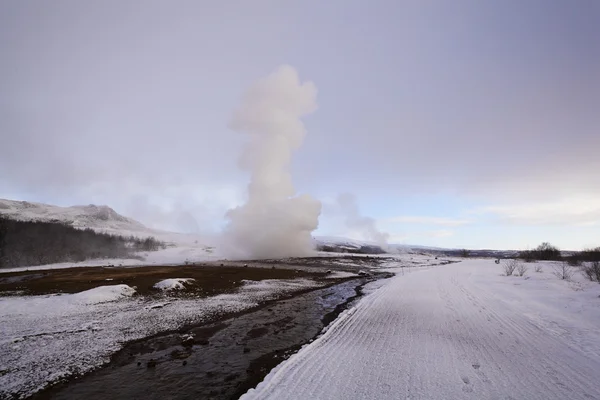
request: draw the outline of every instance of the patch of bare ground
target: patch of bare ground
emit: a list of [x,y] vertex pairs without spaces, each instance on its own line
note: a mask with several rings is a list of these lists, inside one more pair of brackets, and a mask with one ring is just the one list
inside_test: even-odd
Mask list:
[[104,285],[125,284],[136,288],[138,294],[143,295],[157,294],[157,290],[152,287],[161,280],[172,278],[191,278],[195,280],[186,285],[186,290],[181,292],[174,292],[178,295],[211,296],[232,291],[241,286],[244,280],[309,278],[320,279],[326,274],[322,271],[310,271],[290,269],[275,268],[275,265],[262,268],[254,267],[245,267],[246,263],[231,265],[214,264],[171,266],[123,267],[88,267],[5,273],[0,275],[0,296],[16,293],[23,295],[37,295],[55,293],[76,293]]

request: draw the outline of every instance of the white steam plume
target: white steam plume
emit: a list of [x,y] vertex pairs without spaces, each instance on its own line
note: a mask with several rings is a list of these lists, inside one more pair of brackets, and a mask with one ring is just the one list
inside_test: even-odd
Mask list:
[[272,74],[258,81],[246,91],[241,105],[236,111],[230,126],[236,131],[246,134],[249,140],[244,149],[240,161],[240,167],[251,172],[251,181],[248,187],[248,199],[244,205],[228,211],[227,216],[229,221],[224,233],[226,253],[233,258],[276,258],[309,255],[313,250],[311,232],[317,228],[321,207],[320,202],[307,195],[296,196],[289,169],[293,151],[301,146],[306,132],[300,118],[315,111],[317,90],[313,82],[301,82],[295,69],[290,66],[281,66]]
[[346,227],[352,231],[352,233],[359,235],[362,240],[370,241],[375,243],[380,246],[383,250],[387,250],[388,244],[389,234],[381,231],[377,229],[376,222],[373,218],[361,215],[361,214],[354,195],[349,193],[339,194],[337,200],[338,204],[342,211]]

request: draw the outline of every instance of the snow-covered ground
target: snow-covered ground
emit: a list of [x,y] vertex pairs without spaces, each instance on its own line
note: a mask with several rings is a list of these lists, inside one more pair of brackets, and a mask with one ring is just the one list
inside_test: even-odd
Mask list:
[[258,387],[249,391],[242,399],[429,399],[600,399],[600,285],[585,281],[578,273],[572,282],[562,281],[552,274],[554,263],[541,263],[544,272],[535,273],[532,264],[526,277],[501,276],[501,267],[490,260],[469,260],[430,268],[405,268],[381,287],[369,290],[370,294],[336,320],[323,335],[272,371]]
[[109,361],[110,355],[121,348],[123,343],[192,323],[200,323],[219,313],[240,311],[256,306],[259,301],[267,300],[300,289],[323,285],[306,279],[282,280],[245,281],[243,286],[236,292],[207,298],[191,299],[164,299],[148,297],[131,297],[136,291],[127,285],[102,286],[83,292],[67,295],[12,297],[0,297],[0,398],[7,398],[15,392],[24,397],[59,379],[88,371]]
[[52,300],[56,300],[57,305],[69,306],[73,305],[77,306],[86,305],[91,305],[115,301],[124,298],[131,297],[136,293],[135,289],[123,284],[117,285],[101,286],[67,296],[51,296]]

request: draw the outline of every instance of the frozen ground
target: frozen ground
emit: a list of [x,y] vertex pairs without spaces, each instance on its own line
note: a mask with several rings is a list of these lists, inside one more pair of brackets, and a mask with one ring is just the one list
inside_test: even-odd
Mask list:
[[542,263],[544,272],[534,273],[532,264],[527,278],[501,276],[501,267],[490,260],[470,260],[463,262],[427,268],[404,269],[381,287],[370,288],[370,294],[336,320],[323,335],[271,372],[257,388],[249,391],[242,399],[544,399],[600,399],[600,285],[584,281],[578,274],[573,282],[560,281],[552,273],[553,263]]
[[131,297],[136,290],[126,285],[101,286],[84,292],[68,295],[13,297],[0,297],[0,399],[7,398],[16,392],[23,398],[42,388],[49,382],[88,371],[109,361],[111,354],[120,349],[123,343],[188,324],[199,323],[216,314],[239,311],[253,307],[260,301],[269,299],[300,289],[322,285],[307,279],[247,281],[237,292],[213,297],[196,299],[165,299],[136,296]]

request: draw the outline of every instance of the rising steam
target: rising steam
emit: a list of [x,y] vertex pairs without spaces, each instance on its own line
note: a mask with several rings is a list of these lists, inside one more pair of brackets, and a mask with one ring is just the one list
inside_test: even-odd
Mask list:
[[320,202],[307,195],[296,195],[289,170],[293,150],[300,147],[306,133],[300,118],[315,111],[317,90],[313,82],[301,82],[295,69],[290,66],[282,66],[269,76],[258,81],[248,89],[243,98],[241,106],[237,109],[230,125],[233,130],[247,135],[248,141],[239,160],[241,168],[251,173],[251,181],[248,187],[248,199],[244,205],[227,211],[228,224],[225,231],[225,245],[231,258],[273,258],[309,255],[313,249],[311,232],[317,228],[321,207]]
[[351,230],[353,234],[358,235],[363,240],[370,241],[375,243],[385,250],[387,250],[388,244],[389,234],[381,231],[377,229],[376,222],[373,218],[361,215],[361,214],[354,195],[349,193],[345,193],[338,196],[337,201],[340,208],[344,216],[344,221],[347,228]]

